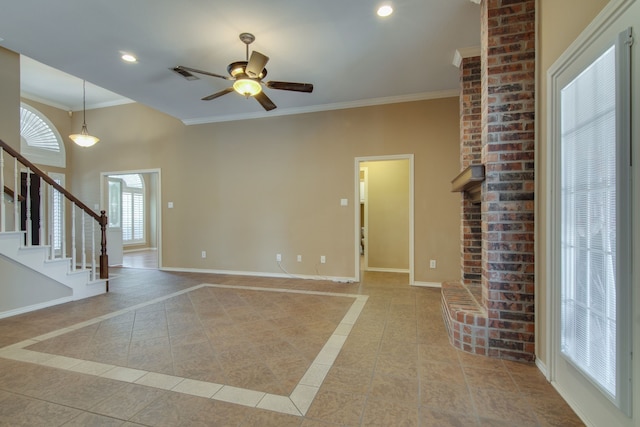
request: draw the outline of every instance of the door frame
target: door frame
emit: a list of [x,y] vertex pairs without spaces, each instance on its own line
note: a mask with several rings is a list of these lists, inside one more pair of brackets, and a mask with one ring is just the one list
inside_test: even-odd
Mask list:
[[109,175],[143,174],[157,174],[158,180],[157,184],[156,203],[156,230],[158,267],[158,269],[162,269],[163,265],[162,260],[162,202],[161,197],[162,193],[161,182],[161,168],[155,168],[153,169],[141,169],[118,171],[100,172],[100,210],[107,210],[105,206],[107,202],[105,190],[108,185],[108,179]]
[[[572,72],[571,67],[577,67],[595,57],[595,53],[611,42],[627,27],[638,28],[637,18],[640,13],[640,3],[636,0],[611,0],[577,38],[547,71],[548,88],[547,93],[547,150],[545,158],[547,166],[546,179],[543,190],[548,202],[544,212],[545,227],[543,244],[545,268],[542,272],[545,294],[539,296],[536,292],[536,305],[543,303],[547,307],[544,317],[544,363],[536,362],[547,378],[560,394],[587,425],[600,425],[637,426],[640,419],[637,410],[628,415],[624,404],[617,406],[586,376],[565,359],[561,353],[560,316],[561,300],[559,287],[561,270],[559,245],[557,239],[560,229],[557,219],[560,211],[559,185],[560,177],[558,137],[560,127],[558,94],[563,72]],[[626,406],[635,409],[640,401],[638,390],[639,379],[638,359],[631,357],[631,367],[630,402],[625,402]],[[632,288],[629,304],[631,336],[637,335],[639,296]],[[634,213],[640,210],[640,200],[631,193],[632,246],[639,241],[638,220]],[[637,145],[640,134],[637,127],[632,129],[631,138],[633,163],[638,163]],[[631,186],[638,182],[639,175],[636,167],[631,173]],[[631,265],[638,265],[639,251],[632,251]],[[631,350],[637,354],[640,347],[637,340],[631,340]],[[634,106],[638,89],[632,86],[631,101]],[[638,273],[633,270],[631,284],[637,287]],[[632,67],[637,68],[638,60],[631,52]],[[631,123],[638,112],[632,108]],[[627,335],[626,331],[622,329],[621,334]]]
[[354,202],[354,233],[354,261],[355,267],[354,275],[356,283],[360,281],[360,215],[360,164],[364,162],[402,160],[409,160],[409,259],[409,285],[414,285],[414,185],[414,154],[399,154],[397,155],[391,155],[356,157],[354,161]]

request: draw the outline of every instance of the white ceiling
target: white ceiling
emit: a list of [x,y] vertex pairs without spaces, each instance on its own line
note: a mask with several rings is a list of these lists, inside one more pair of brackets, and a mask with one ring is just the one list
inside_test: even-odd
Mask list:
[[[456,93],[458,86],[458,72],[452,63],[456,49],[478,46],[480,39],[480,9],[472,0],[390,0],[395,14],[381,19],[374,13],[379,3],[369,0],[245,0],[241,2],[202,0],[150,0],[89,2],[85,0],[0,0],[0,45],[21,54],[21,88],[24,96],[62,108],[76,111],[82,109],[82,79],[87,79],[87,108],[115,105],[134,100],[171,115],[189,124],[315,111],[431,98]],[[228,63],[245,59],[245,46],[237,36],[242,32],[252,32],[257,39],[250,47],[270,57],[267,80],[314,83],[312,94],[269,89],[264,91],[279,108],[267,113],[255,100],[232,93],[211,101],[201,101],[203,97],[228,87],[231,81],[203,76],[198,81],[188,81],[171,71],[174,66],[183,65],[225,75]],[[139,61],[130,65],[119,58],[123,52],[133,53]]]

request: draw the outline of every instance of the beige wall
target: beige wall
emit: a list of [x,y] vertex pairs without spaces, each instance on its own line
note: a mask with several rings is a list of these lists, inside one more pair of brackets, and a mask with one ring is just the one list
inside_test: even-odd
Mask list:
[[[281,273],[275,261],[275,253],[283,253],[283,264],[288,271],[299,274],[353,277],[355,273],[355,214],[354,186],[356,175],[354,161],[356,157],[401,154],[415,154],[415,229],[416,281],[433,282],[458,278],[458,212],[459,194],[450,193],[450,180],[458,173],[458,99],[449,98],[400,104],[193,126],[185,126],[177,120],[138,104],[87,111],[87,121],[90,132],[100,137],[102,142],[88,150],[66,144],[73,166],[72,189],[90,206],[99,202],[99,172],[160,168],[162,176],[162,255],[164,267],[270,273]],[[437,270],[428,270],[428,260],[437,256],[440,261]],[[340,198],[349,198],[349,207],[340,207]],[[327,264],[319,264],[320,255],[326,255]],[[199,257],[203,250],[208,252],[206,260]],[[298,254],[302,255],[303,263],[295,262]],[[174,209],[166,208],[169,201],[174,203]]]
[[20,81],[20,65],[19,56],[15,53],[0,47],[0,139],[19,151],[20,142],[19,135],[20,134],[19,125]]
[[547,122],[547,83],[546,74],[548,70],[559,57],[606,5],[609,0],[561,0],[538,0],[539,33],[538,48],[538,87],[537,94],[538,110],[536,115],[538,129],[537,133],[536,170],[536,251],[536,313],[537,329],[536,356],[542,363],[546,364],[548,355],[545,340],[547,310],[545,306],[547,286],[544,273],[546,269],[545,257],[546,233],[545,212],[548,206],[545,197],[547,167],[546,162],[547,152],[547,140],[546,136]]
[[388,160],[386,161],[362,162],[360,167],[367,168],[367,182],[368,186],[366,203],[368,212],[368,232],[367,251],[368,265],[369,269],[394,270],[409,270],[409,241],[410,167],[409,160]]

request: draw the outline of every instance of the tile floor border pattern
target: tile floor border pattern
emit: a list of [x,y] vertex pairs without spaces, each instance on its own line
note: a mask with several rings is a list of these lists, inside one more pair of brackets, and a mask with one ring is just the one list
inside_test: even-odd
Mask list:
[[[367,301],[368,296],[362,295],[278,288],[269,288],[212,284],[202,284],[82,322],[8,346],[0,348],[0,357],[110,379],[221,401],[303,417],[307,412]],[[158,373],[34,351],[24,348],[32,345],[112,318],[157,303],[197,290],[205,287],[224,288],[229,289],[287,293],[354,298],[354,302],[289,396],[278,395],[259,391]]]

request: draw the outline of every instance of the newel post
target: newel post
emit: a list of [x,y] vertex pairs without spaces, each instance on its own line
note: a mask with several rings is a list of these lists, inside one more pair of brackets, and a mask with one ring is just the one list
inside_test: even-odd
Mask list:
[[[107,242],[106,231],[108,223],[108,220],[106,215],[106,211],[102,210],[100,219],[101,235],[101,244],[100,267],[100,279],[109,279],[108,268]],[[108,290],[108,281],[107,283],[107,292]]]

